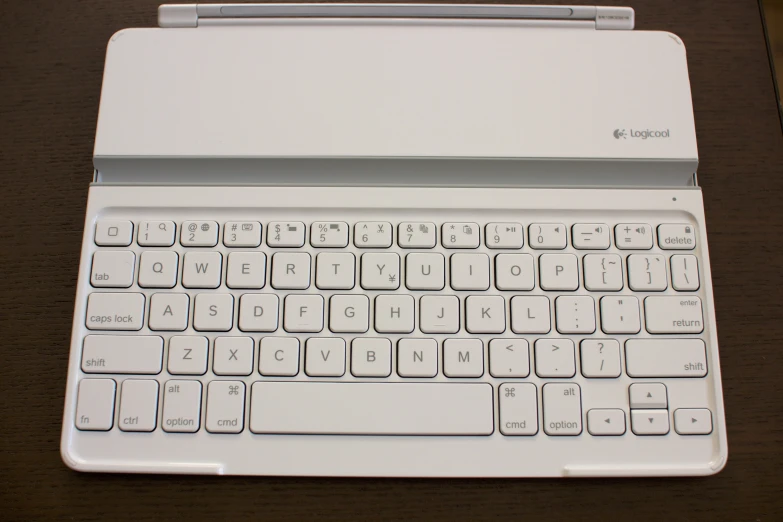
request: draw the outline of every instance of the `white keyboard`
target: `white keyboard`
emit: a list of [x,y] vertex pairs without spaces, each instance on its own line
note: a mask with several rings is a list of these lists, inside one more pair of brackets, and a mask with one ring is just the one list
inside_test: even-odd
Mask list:
[[[588,191],[478,191],[462,203],[462,190],[451,208],[420,208],[404,189],[365,189],[369,195],[342,208],[280,203],[291,195],[311,201],[306,189],[192,189],[188,200],[166,188],[182,206],[158,207],[153,197],[117,207],[119,189],[93,189],[85,234],[63,437],[63,455],[78,470],[262,474],[480,476],[709,474],[722,467],[725,438],[706,247],[698,192],[681,197],[680,207],[699,204],[697,213],[662,207],[660,211],[622,209],[646,191],[596,191],[593,204],[606,210],[553,207]],[[214,204],[239,198],[234,209]],[[251,202],[266,197],[272,209]],[[436,200],[448,192],[429,189]]]

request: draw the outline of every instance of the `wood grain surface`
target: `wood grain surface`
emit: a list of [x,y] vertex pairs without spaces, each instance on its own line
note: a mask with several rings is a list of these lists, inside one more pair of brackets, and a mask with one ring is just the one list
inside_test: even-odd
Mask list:
[[80,474],[65,468],[59,457],[59,441],[73,303],[88,184],[92,175],[91,158],[105,47],[110,35],[123,27],[155,25],[157,0],[137,0],[133,2],[5,0],[0,8],[0,273],[0,520],[214,519],[431,520],[735,520],[764,521],[783,520],[783,229],[783,141],[758,4],[751,0],[652,0],[627,2],[636,9],[638,30],[671,30],[684,40],[688,53],[700,155],[699,180],[704,192],[715,290],[730,457],[726,469],[716,477],[687,479],[459,480],[298,479]]

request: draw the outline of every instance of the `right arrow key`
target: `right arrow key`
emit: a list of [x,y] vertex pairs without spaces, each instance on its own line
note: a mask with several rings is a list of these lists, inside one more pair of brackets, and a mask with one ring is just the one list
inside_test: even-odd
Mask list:
[[709,409],[704,408],[700,409],[677,409],[674,413],[674,421],[675,431],[681,435],[706,435],[712,433],[712,415]]

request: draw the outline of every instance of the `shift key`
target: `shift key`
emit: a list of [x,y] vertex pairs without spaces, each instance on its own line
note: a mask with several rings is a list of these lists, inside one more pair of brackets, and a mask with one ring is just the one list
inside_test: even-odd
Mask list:
[[136,331],[141,329],[143,322],[145,299],[144,295],[140,293],[91,293],[88,299],[86,319],[87,328],[93,330],[115,330]]
[[646,297],[644,302],[646,327],[648,332],[656,334],[682,334],[701,333],[704,328],[701,298],[692,296],[668,296],[654,297]]

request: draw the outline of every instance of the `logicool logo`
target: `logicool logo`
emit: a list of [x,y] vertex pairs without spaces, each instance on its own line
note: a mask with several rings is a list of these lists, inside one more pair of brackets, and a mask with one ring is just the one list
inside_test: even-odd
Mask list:
[[636,139],[640,139],[644,140],[649,139],[661,139],[670,137],[670,133],[669,129],[661,130],[655,130],[651,129],[639,130],[630,129],[628,133],[625,129],[618,129],[613,130],[613,135],[615,139],[626,139],[629,137]]

